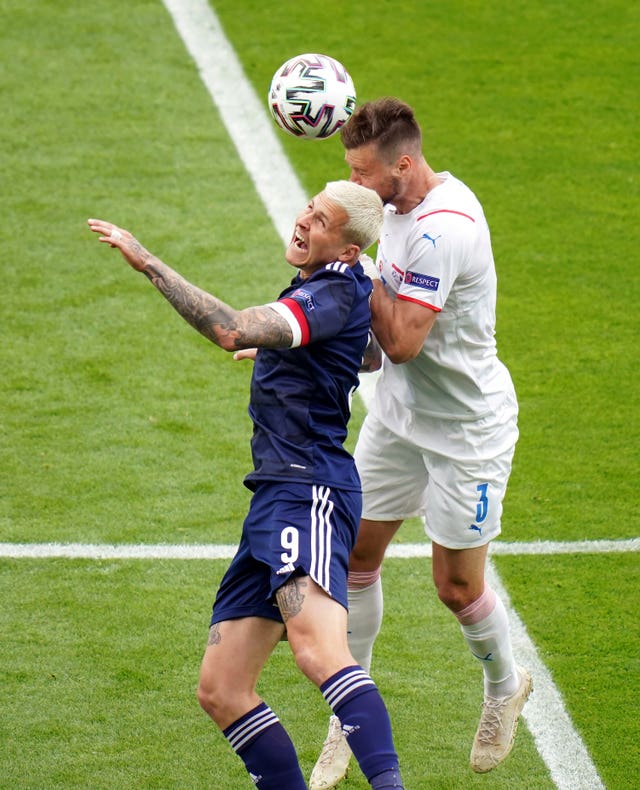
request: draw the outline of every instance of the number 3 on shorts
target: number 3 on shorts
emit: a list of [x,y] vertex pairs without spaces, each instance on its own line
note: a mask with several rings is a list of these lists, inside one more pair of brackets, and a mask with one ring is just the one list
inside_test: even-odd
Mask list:
[[289,526],[281,530],[281,546],[286,550],[281,553],[281,559],[284,564],[295,562],[298,558],[299,554],[299,532],[297,528]]
[[480,524],[486,519],[488,512],[488,499],[487,495],[488,483],[484,483],[477,486],[477,490],[479,493],[479,499],[476,505],[476,523]]

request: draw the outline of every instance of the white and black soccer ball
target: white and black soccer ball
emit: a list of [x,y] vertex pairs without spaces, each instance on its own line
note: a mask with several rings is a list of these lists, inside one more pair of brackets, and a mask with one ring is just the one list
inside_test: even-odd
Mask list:
[[301,54],[286,61],[274,74],[269,91],[268,102],[271,115],[282,130],[301,139],[325,139],[336,133],[351,117],[356,105],[356,93],[352,79],[341,62],[322,54]]

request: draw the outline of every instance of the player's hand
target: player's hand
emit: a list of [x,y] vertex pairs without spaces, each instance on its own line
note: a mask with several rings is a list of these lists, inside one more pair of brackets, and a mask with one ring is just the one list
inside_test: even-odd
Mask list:
[[91,231],[99,235],[99,241],[103,243],[107,243],[113,248],[119,249],[125,259],[129,264],[133,268],[139,271],[143,271],[150,256],[150,254],[133,236],[130,232],[111,223],[100,219],[88,219],[87,221]]
[[233,360],[239,360],[246,359],[255,360],[258,348],[248,348],[235,352],[233,355]]
[[382,279],[377,266],[373,260],[367,255],[362,252],[359,257],[359,261],[363,268],[365,275],[369,277],[373,281]]

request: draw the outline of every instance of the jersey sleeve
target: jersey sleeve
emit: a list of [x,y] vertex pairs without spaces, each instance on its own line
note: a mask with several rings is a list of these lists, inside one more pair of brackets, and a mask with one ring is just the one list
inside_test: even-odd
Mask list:
[[329,338],[339,333],[349,317],[356,290],[355,279],[348,266],[339,262],[331,264],[315,273],[307,280],[303,281],[291,292],[283,296],[278,301],[267,304],[288,322],[293,334],[292,348],[306,345],[312,342]]
[[466,265],[469,240],[473,237],[475,220],[471,215],[441,209],[428,213],[417,218],[408,250],[409,255],[403,279],[398,290],[397,298],[422,304],[436,311],[441,311],[456,279]]

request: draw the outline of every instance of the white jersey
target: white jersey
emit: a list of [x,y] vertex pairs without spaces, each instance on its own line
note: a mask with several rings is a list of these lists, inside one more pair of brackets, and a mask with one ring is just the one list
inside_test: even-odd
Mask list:
[[474,450],[467,445],[476,427],[482,426],[483,442],[493,426],[512,425],[509,435],[497,436],[493,447],[483,449],[491,453],[513,444],[517,435],[514,418],[517,410],[514,388],[508,371],[498,358],[495,338],[496,276],[489,230],[481,205],[471,190],[451,174],[439,173],[442,183],[430,191],[422,202],[408,214],[397,214],[393,206],[387,206],[378,249],[377,262],[387,292],[395,298],[412,301],[439,313],[418,357],[408,362],[396,365],[385,358],[382,375],[376,388],[375,413],[389,429],[419,445],[441,453],[450,449],[451,443],[458,446],[455,455],[466,456]]

